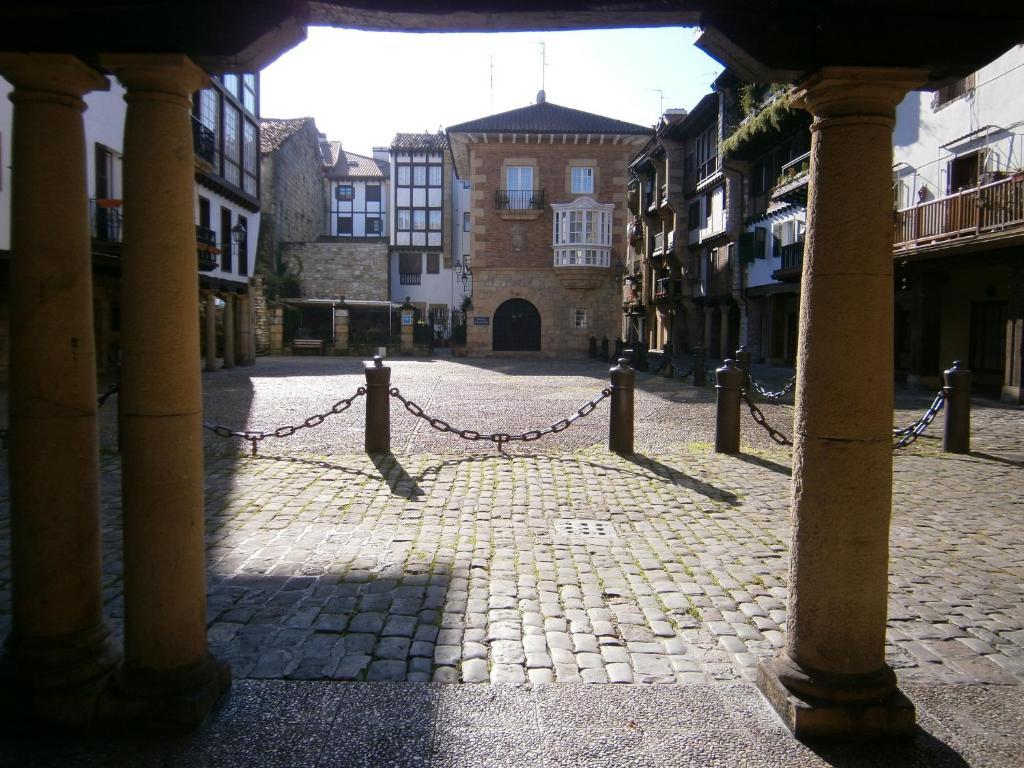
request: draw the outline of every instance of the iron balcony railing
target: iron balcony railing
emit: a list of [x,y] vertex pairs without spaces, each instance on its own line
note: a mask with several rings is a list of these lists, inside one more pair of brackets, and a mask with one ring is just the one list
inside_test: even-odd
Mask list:
[[421,285],[421,273],[400,273],[400,285]]
[[198,268],[201,271],[209,271],[215,269],[218,265],[218,258],[221,252],[217,244],[216,234],[212,229],[200,225],[196,225],[196,236],[197,246]]
[[193,116],[192,121],[192,125],[194,148],[195,156],[199,159],[213,165],[215,161],[216,149],[216,136],[213,130],[201,123],[199,119]]
[[788,269],[801,268],[803,258],[804,242],[801,240],[790,244],[782,246],[780,250],[781,260],[781,269],[785,270]]
[[544,190],[495,190],[495,207],[499,210],[544,210],[545,200]]
[[122,242],[122,228],[123,220],[120,200],[110,199],[90,199],[90,210],[91,234],[93,239],[106,242]]
[[975,236],[1024,226],[1024,173],[1017,173],[1012,176],[987,184],[964,190],[942,198],[922,203],[895,213],[894,248],[899,251],[937,242]]
[[653,244],[652,256],[660,256],[664,254],[665,250],[665,237],[664,232],[659,232],[654,235]]

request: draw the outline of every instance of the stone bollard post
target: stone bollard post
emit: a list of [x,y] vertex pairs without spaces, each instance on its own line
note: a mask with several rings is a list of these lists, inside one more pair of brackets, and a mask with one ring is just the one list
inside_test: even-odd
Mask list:
[[745,383],[750,374],[751,362],[751,354],[745,346],[740,346],[736,351],[736,361],[744,376],[744,383]]
[[954,361],[953,367],[944,371],[944,385],[943,389],[946,399],[946,408],[943,442],[943,451],[951,453],[970,453],[970,413],[971,371],[961,367],[962,361]]
[[632,455],[634,451],[634,392],[636,373],[630,368],[628,359],[622,356],[616,366],[610,369],[611,397],[609,428],[609,450],[620,455]]
[[372,363],[365,362],[366,389],[365,452],[369,454],[390,454],[390,398],[389,391],[391,368],[383,364],[383,360],[379,355],[374,357]]
[[716,416],[715,453],[739,454],[740,430],[740,402],[744,379],[743,370],[736,365],[736,360],[727,359],[721,368],[716,370],[717,409]]
[[706,357],[706,353],[704,347],[697,345],[694,349],[693,371],[692,378],[694,386],[704,387],[706,381],[705,365]]

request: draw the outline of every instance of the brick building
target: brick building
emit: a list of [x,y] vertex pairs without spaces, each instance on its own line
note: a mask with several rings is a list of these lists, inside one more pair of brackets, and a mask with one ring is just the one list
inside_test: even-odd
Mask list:
[[649,128],[545,102],[543,90],[534,105],[448,127],[448,135],[457,174],[472,184],[471,246],[474,293],[467,341],[470,354],[539,353],[544,356],[585,356],[590,336],[618,338],[622,330],[619,283],[614,268],[622,251],[627,219],[625,188],[627,162],[652,132]]

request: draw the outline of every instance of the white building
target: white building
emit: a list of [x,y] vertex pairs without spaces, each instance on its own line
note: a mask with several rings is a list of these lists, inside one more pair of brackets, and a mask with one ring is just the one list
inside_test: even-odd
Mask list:
[[464,214],[468,210],[464,187],[455,176],[445,134],[416,134],[398,133],[390,146],[390,165],[392,184],[390,291],[392,301],[403,302],[407,300],[417,308],[419,320],[431,325],[436,340],[450,337],[453,311],[459,310],[472,285],[467,281],[465,288],[459,276],[465,270],[464,253],[466,237],[455,229],[455,207],[459,207],[458,217],[465,227]]
[[911,92],[898,107],[894,143],[895,272],[896,280],[896,367],[907,372],[908,380],[930,388],[938,386],[940,372],[958,358],[974,372],[975,391],[1024,403],[1024,183],[1024,45],[1018,45],[978,71],[935,92]]
[[321,150],[324,156],[330,213],[328,217],[328,234],[333,237],[352,238],[388,239],[389,163],[383,160],[362,155],[343,149],[341,142],[329,141],[321,133]]

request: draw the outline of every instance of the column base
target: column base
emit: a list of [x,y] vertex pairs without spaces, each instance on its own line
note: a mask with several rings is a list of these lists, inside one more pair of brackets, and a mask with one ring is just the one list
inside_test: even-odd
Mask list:
[[115,728],[136,725],[173,729],[186,729],[196,727],[204,721],[222,695],[229,689],[231,682],[230,666],[208,654],[200,664],[187,669],[156,672],[122,669],[99,704],[96,721],[103,727]]
[[1001,391],[1001,401],[1016,404],[1024,404],[1024,387],[1004,385]]
[[85,631],[51,638],[29,638],[12,635],[8,638],[4,655],[0,662],[0,716],[6,722],[46,723],[74,727],[84,727],[91,723],[99,700],[121,659],[121,649],[112,636],[106,622]]
[[784,656],[760,663],[755,684],[794,735],[802,740],[848,738],[866,736],[906,736],[911,734],[915,726],[915,707],[895,685],[895,674],[886,666],[877,675],[855,676],[809,674],[799,669],[795,663]]

